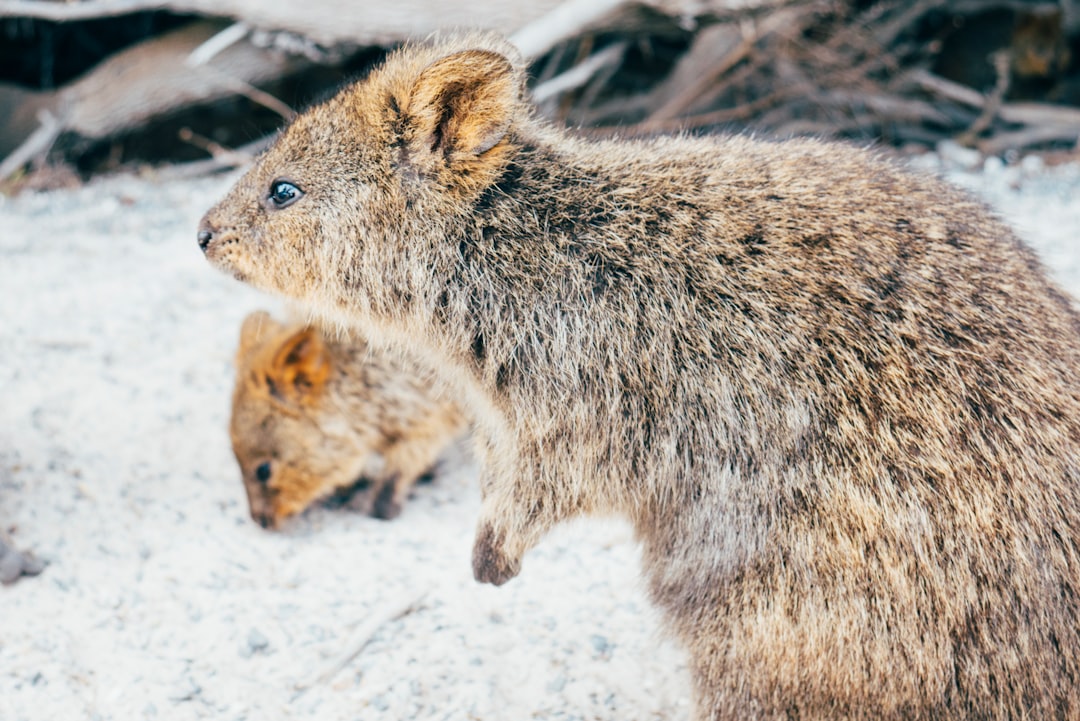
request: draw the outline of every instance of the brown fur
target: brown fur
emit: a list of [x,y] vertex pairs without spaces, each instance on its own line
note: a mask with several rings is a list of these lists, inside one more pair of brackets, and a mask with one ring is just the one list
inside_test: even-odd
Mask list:
[[[396,517],[416,480],[429,469],[449,443],[464,430],[463,416],[451,402],[438,400],[431,387],[422,380],[423,372],[405,361],[373,353],[362,340],[327,338],[318,328],[302,324],[280,325],[262,311],[247,317],[241,331],[230,430],[234,452],[239,463],[253,519],[265,527],[277,527],[283,519],[300,512],[321,498],[353,487],[362,476],[370,482],[366,492],[354,499],[354,505],[387,520]],[[262,464],[269,473],[264,481],[258,478]],[[373,463],[381,455],[382,466]]]
[[[808,140],[768,142],[741,137],[595,142],[576,139],[533,118],[524,100],[522,62],[496,39],[472,36],[403,49],[367,77],[301,116],[204,219],[200,241],[211,263],[257,286],[308,302],[321,314],[364,328],[376,341],[430,353],[480,418],[484,469],[474,568],[478,579],[501,584],[518,572],[522,557],[554,523],[583,514],[617,514],[630,519],[642,544],[650,592],[689,651],[698,719],[1080,719],[1080,319],[1013,232],[961,191],[863,150]],[[277,178],[289,178],[305,194],[287,208],[274,210],[265,199]]]

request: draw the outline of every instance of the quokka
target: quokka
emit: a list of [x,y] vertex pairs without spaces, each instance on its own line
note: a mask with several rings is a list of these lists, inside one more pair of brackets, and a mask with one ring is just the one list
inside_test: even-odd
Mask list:
[[359,484],[367,486],[349,504],[384,520],[397,517],[417,479],[432,469],[441,454],[466,428],[465,418],[455,404],[441,398],[424,378],[426,372],[405,360],[373,352],[362,339],[328,334],[313,324],[279,324],[263,311],[250,314],[242,325],[229,433],[246,490],[252,518],[266,528],[277,528],[283,520],[334,494],[347,494]]
[[1080,703],[1080,317],[1013,232],[965,193],[869,151],[811,140],[766,141],[739,136],[588,142],[535,118],[525,95],[523,61],[504,41],[485,35],[460,35],[400,49],[369,75],[298,117],[204,219],[197,238],[210,263],[248,283],[302,301],[320,315],[359,327],[374,342],[442,358],[439,370],[477,419],[482,456],[482,504],[472,562],[478,580],[499,584],[518,574],[523,555],[557,522],[583,514],[618,514],[630,520],[642,545],[649,590],[689,654],[697,719],[1078,719]]

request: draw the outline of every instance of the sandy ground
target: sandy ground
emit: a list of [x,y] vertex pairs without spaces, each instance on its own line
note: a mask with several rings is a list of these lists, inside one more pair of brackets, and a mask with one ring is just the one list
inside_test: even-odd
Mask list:
[[[636,548],[623,524],[593,520],[558,530],[527,556],[522,576],[499,589],[473,583],[469,562],[478,498],[469,462],[452,456],[435,482],[420,488],[400,519],[386,523],[338,509],[314,508],[281,533],[267,533],[251,522],[226,433],[233,353],[241,317],[256,307],[281,310],[276,303],[211,270],[195,246],[194,231],[199,216],[229,184],[228,178],[162,183],[122,176],[81,189],[0,200],[0,523],[50,563],[43,575],[0,589],[0,719],[285,719],[686,720],[690,694],[682,652],[662,636],[657,617],[643,595]],[[985,196],[1035,246],[1070,293],[1080,295],[1080,166],[962,168],[962,156],[946,164],[951,178]]]

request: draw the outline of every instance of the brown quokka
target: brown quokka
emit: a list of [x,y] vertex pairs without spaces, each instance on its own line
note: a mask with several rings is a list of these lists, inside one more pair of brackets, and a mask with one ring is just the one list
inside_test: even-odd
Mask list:
[[384,519],[396,518],[416,481],[435,464],[438,457],[465,428],[464,417],[453,403],[438,398],[429,383],[424,382],[422,370],[407,361],[375,353],[360,338],[338,338],[308,324],[281,325],[261,310],[248,316],[242,325],[230,428],[233,449],[241,470],[252,518],[266,528],[277,528],[283,519],[300,512],[318,500],[353,488],[362,477],[368,484],[364,492],[352,498],[351,505]]
[[731,137],[586,142],[535,119],[525,100],[523,63],[510,47],[487,36],[461,36],[399,50],[369,76],[299,116],[203,221],[198,241],[213,265],[263,289],[303,300],[321,314],[357,325],[379,343],[432,353],[476,413],[482,437],[482,503],[473,561],[476,578],[499,585],[518,573],[522,557],[554,523],[582,514],[617,514],[630,519],[640,540],[651,594],[688,650],[699,719],[1078,719],[1080,708],[1080,318],[1028,249],[981,204],[940,180],[918,175],[872,152],[810,140],[768,141]]

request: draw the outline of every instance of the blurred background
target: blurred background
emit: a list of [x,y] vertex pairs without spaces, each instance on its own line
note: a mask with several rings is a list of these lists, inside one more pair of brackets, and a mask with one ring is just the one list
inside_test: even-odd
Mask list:
[[127,170],[188,177],[244,164],[293,113],[363,72],[401,41],[451,27],[483,27],[509,34],[531,61],[530,88],[543,115],[592,136],[751,130],[777,136],[808,134],[881,144],[908,152],[945,148],[1015,161],[1023,154],[1037,151],[1050,161],[1077,158],[1080,129],[1080,0],[534,0],[519,3],[502,0],[316,0],[270,4],[252,0],[0,0],[0,190],[73,186],[96,174]]

